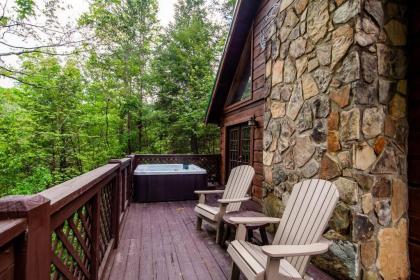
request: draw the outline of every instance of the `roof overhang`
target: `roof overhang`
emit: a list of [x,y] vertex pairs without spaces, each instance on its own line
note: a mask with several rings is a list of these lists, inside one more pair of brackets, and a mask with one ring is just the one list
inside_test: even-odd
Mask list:
[[205,123],[212,123],[219,124],[222,111],[237,67],[242,53],[243,48],[260,4],[260,0],[238,0],[235,9],[234,15],[225,47],[219,66],[214,85],[211,97],[209,101],[206,114]]

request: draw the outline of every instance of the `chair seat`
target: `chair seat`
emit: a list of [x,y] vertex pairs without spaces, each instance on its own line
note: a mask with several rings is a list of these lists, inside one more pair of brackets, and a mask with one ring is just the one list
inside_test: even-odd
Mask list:
[[[264,279],[264,276],[267,263],[267,256],[262,252],[261,247],[242,240],[236,240],[231,242],[230,246],[228,248],[228,252],[232,259],[248,279]],[[280,262],[279,275],[283,276],[279,279],[288,279],[292,280],[298,279],[302,279],[302,277],[296,269],[286,260],[283,258]]]
[[213,221],[218,221],[219,207],[210,206],[202,203],[200,203],[195,206],[194,211],[204,217]]

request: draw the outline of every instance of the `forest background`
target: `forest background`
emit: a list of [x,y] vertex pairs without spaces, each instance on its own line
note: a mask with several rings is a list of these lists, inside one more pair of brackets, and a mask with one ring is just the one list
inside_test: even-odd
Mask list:
[[[61,23],[57,11],[69,8],[70,0],[17,0],[9,2],[5,0],[5,4],[0,4],[0,46],[7,46],[7,51],[0,50],[0,76],[14,80],[14,86],[10,88],[0,88],[0,197],[9,194],[31,194],[67,180],[102,165],[112,158],[117,158],[132,153],[217,153],[219,147],[218,128],[203,123],[206,108],[213,87],[214,79],[227,35],[236,0],[178,0],[175,6],[174,21],[164,28],[157,19],[158,7],[157,0],[89,0],[89,10],[80,17],[74,29]],[[12,45],[7,39],[12,36],[37,44]],[[4,58],[15,57],[20,61],[17,65],[9,65]]]

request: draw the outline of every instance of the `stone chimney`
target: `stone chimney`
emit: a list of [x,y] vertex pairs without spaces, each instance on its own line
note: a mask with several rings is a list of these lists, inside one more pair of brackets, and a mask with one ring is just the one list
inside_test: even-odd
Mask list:
[[306,178],[322,178],[334,182],[340,193],[340,200],[324,236],[335,241],[327,254],[311,259],[314,264],[340,279],[408,279],[409,269],[407,246],[407,172],[406,167],[408,126],[406,118],[406,96],[407,92],[405,47],[407,34],[400,1],[361,0],[282,0],[276,19],[267,27],[268,41],[265,45],[266,69],[266,82],[271,85],[271,91],[267,97],[264,120],[264,151],[263,158],[265,179],[263,207],[266,213],[273,216],[281,216],[294,184]]

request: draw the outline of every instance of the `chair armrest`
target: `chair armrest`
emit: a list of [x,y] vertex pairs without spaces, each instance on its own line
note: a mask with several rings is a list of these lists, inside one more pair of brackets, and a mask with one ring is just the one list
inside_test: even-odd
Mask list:
[[329,240],[323,237],[321,237],[317,243],[321,243],[328,244],[330,247],[334,242],[331,240]]
[[275,258],[291,257],[298,256],[308,256],[321,254],[327,252],[330,245],[329,243],[319,242],[320,243],[315,243],[304,245],[272,245],[262,246],[262,252],[270,257]]
[[248,224],[246,225],[255,224],[273,224],[280,223],[280,218],[270,217],[230,217],[229,219],[232,223],[237,224]]
[[218,202],[222,204],[226,204],[238,202],[242,202],[247,201],[251,199],[250,197],[242,197],[244,198],[239,198],[223,199],[218,199]]
[[220,194],[224,193],[224,190],[197,190],[193,192],[196,194],[205,194],[203,195],[210,194]]

